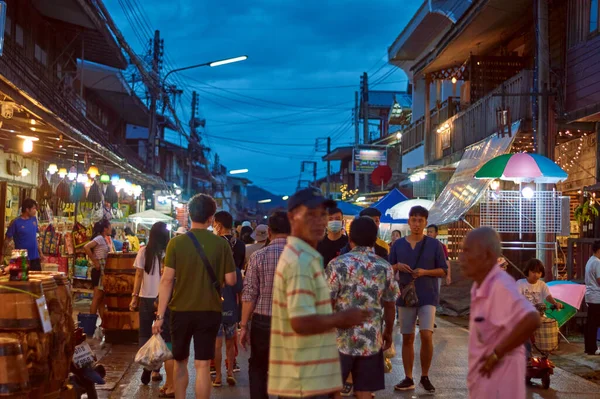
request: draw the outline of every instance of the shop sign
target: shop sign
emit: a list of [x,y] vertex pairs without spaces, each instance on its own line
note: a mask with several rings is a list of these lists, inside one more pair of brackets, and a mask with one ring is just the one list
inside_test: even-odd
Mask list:
[[383,166],[387,165],[387,148],[371,146],[369,147],[361,147],[353,149],[352,173],[370,174],[379,166]]
[[87,342],[83,342],[83,343],[75,347],[73,358],[73,362],[77,368],[81,368],[89,364],[94,362],[94,354]]

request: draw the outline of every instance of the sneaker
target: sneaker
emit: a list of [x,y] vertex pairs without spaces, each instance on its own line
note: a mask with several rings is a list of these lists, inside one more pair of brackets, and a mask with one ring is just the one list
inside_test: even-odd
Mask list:
[[345,383],[341,392],[341,396],[344,397],[348,397],[353,396],[354,393],[353,388],[353,384],[347,383]]
[[142,384],[147,385],[148,385],[151,379],[151,376],[152,372],[153,371],[144,369],[141,376],[141,380]]
[[394,386],[394,389],[398,391],[414,390],[415,389],[415,385],[413,379],[407,378],[406,378],[398,384]]
[[431,393],[435,392],[435,388],[432,384],[427,376],[423,376],[422,378],[421,376],[420,384],[426,391]]
[[239,364],[238,366],[237,359],[234,363],[233,370],[233,372],[237,373],[241,371]]
[[210,368],[210,374],[211,376],[215,376],[216,374],[216,367],[213,365],[211,365]]

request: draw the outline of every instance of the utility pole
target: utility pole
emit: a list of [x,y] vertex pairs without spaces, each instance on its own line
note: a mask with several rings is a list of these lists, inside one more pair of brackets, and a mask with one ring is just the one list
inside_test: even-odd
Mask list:
[[[159,84],[150,87],[150,110],[149,131],[147,153],[147,169],[150,174],[154,174],[157,173],[156,167],[157,165],[158,151],[157,138],[158,134],[157,113],[157,102],[162,90],[161,84]],[[161,50],[162,45],[160,37],[160,31],[156,29],[153,42],[152,63],[152,69],[151,73],[152,77],[155,82],[160,82],[160,72]]]
[[[326,138],[317,138],[315,145],[315,152],[326,152],[327,156],[331,153],[331,136]],[[331,183],[330,179],[331,171],[331,163],[328,157],[327,161],[327,179],[326,192],[326,196],[329,197],[331,192]],[[323,147],[325,141],[325,150]]]
[[[360,136],[359,129],[359,97],[358,92],[355,92],[355,101],[354,116],[355,138],[355,150],[359,147]],[[354,189],[358,189],[360,182],[360,178],[358,173],[354,173]]]
[[190,130],[190,136],[188,152],[188,166],[187,191],[191,199],[192,193],[192,183],[193,165],[196,153],[198,141],[198,138],[196,130],[196,123],[198,104],[197,96],[197,92],[193,90],[192,97],[191,109]]
[[363,121],[363,143],[366,144],[369,142],[369,107],[368,80],[368,76],[365,71],[362,76],[361,85],[362,91],[362,95],[361,97],[362,101]]
[[[549,116],[548,101],[549,79],[549,56],[548,13],[548,0],[536,0],[534,3],[534,11],[536,19],[537,43],[537,78],[538,104],[536,142],[537,146],[536,151],[539,155],[546,156],[550,155],[552,159],[554,154],[549,154],[548,143],[549,139],[548,122]],[[553,270],[553,252],[547,249],[549,243],[554,242],[555,238],[553,234],[544,232],[540,227],[544,225],[544,219],[547,215],[547,211],[542,205],[541,201],[538,201],[536,208],[536,224],[538,227],[536,235],[537,247],[536,252],[537,258],[541,260],[546,268],[547,281],[551,281],[554,277]],[[550,186],[546,184],[537,184],[536,191],[547,191]]]
[[308,165],[312,166],[312,174],[313,176],[312,185],[315,186],[317,177],[317,162],[313,161],[302,161],[301,166],[301,173],[309,171],[310,170],[305,167]]

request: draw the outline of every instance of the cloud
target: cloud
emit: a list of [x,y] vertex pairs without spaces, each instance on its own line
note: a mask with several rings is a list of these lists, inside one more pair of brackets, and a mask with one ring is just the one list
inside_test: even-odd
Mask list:
[[[301,160],[320,160],[322,154],[316,154],[311,146],[318,137],[334,136],[334,146],[354,141],[354,130],[350,123],[353,104],[361,73],[370,69],[371,74],[384,64],[387,49],[419,7],[421,1],[399,0],[375,1],[310,0],[300,1],[290,0],[170,1],[146,0],[142,6],[151,29],[160,29],[170,63],[164,67],[180,67],[245,54],[250,55],[248,61],[216,68],[200,68],[179,74],[173,82],[179,83],[185,93],[181,100],[180,118],[189,117],[189,101],[192,89],[199,91],[201,112],[207,120],[207,135],[226,137],[230,140],[203,137],[203,141],[219,154],[222,163],[231,169],[249,168],[248,178],[278,194],[290,194],[296,187],[298,178],[274,180],[299,174]],[[107,6],[128,40],[141,54],[146,51],[137,36],[149,39],[150,28],[142,29],[141,24],[129,25],[118,0],[104,0]],[[397,83],[377,88],[403,90],[406,86],[406,78],[400,70],[386,79]],[[392,67],[384,66],[371,78],[371,82],[384,75]],[[276,90],[284,88],[312,88],[337,87],[325,90]],[[142,0],[126,0],[120,3],[140,5]],[[305,144],[301,146],[272,146],[276,143]],[[220,88],[228,88],[230,92],[208,87],[205,83]],[[263,144],[242,143],[238,140],[255,141]],[[319,176],[324,174],[320,163]],[[313,178],[304,174],[303,179]]]

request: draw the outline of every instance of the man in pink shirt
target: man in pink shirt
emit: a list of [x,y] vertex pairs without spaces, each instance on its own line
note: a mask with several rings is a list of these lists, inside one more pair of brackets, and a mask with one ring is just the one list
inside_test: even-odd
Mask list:
[[471,302],[469,336],[469,352],[468,359],[469,367],[467,382],[470,398],[503,398],[520,399],[526,397],[525,381],[526,361],[523,344],[540,325],[540,316],[532,304],[518,292],[515,280],[497,265],[497,261],[501,254],[501,245],[499,236],[494,229],[483,227],[471,231],[466,237],[463,243],[463,251],[460,256],[460,262],[465,276],[475,280],[471,291]]

